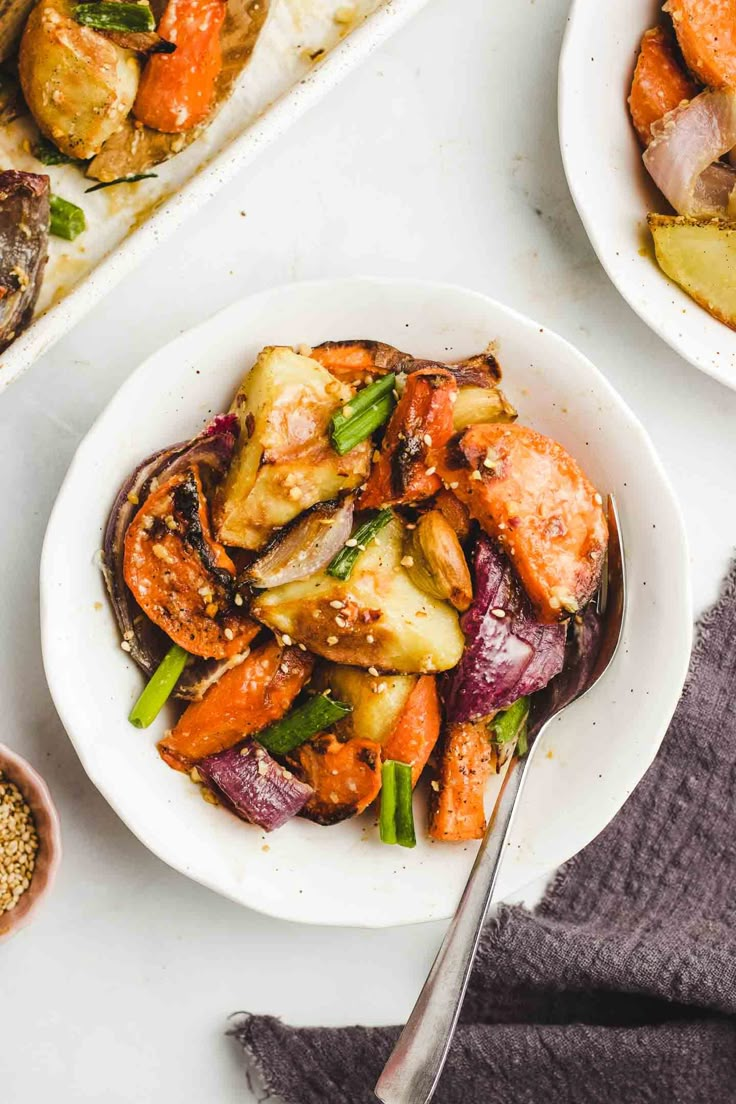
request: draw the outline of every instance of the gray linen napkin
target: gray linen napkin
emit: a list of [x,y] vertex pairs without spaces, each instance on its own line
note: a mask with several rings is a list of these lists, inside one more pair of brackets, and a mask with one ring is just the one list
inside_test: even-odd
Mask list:
[[[521,908],[504,908],[486,931],[456,1038],[435,1098],[438,1104],[728,1104],[736,1101],[736,629],[736,562],[731,569],[718,602],[700,623],[686,689],[656,761],[614,821],[593,843],[564,867],[534,915]],[[375,1104],[372,1088],[398,1033],[398,1028],[291,1028],[274,1017],[246,1016],[232,1030],[269,1093],[289,1104]]]

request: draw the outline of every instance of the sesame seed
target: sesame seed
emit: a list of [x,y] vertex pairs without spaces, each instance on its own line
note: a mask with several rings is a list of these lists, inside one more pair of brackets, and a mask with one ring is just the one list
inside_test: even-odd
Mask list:
[[486,456],[483,461],[484,467],[488,469],[495,469],[495,461]]
[[126,639],[121,642],[121,649],[127,653],[130,653],[132,649],[130,644]]
[[426,469],[426,475],[429,476],[434,475],[436,471],[436,467],[432,466]]
[[336,599],[329,602],[331,608],[340,610],[344,608],[345,603],[338,599]]
[[234,604],[239,607],[241,607],[244,601],[242,596],[240,593],[236,593],[234,597]]
[[368,668],[368,672],[371,676],[376,677],[378,677],[379,673],[377,669],[373,666],[372,666]]
[[458,488],[459,486],[459,482],[457,481],[451,481],[449,485],[450,489],[454,490]]
[[424,444],[428,447],[432,446],[432,436],[428,433],[423,435],[423,440]]
[[345,543],[347,547],[351,548],[356,547],[358,543],[356,539],[354,538],[349,538]]
[[492,616],[499,619],[503,619],[506,615],[506,611],[500,608],[495,608],[491,610]]
[[602,505],[603,500],[601,495],[599,494],[601,493],[596,492],[594,496],[594,500],[597,505]]
[[348,405],[345,405],[342,410],[343,416],[348,419],[352,417],[354,413],[353,408]]
[[298,646],[298,648],[304,652],[306,652],[307,651],[306,646],[301,643],[299,643]]
[[368,634],[367,633],[366,638],[367,643],[372,644],[374,643],[375,639],[375,638],[372,634]]
[[292,646],[292,638],[287,634],[283,634],[281,640],[283,645],[288,646]]
[[387,688],[387,684],[386,682],[383,682],[379,683],[376,689],[378,694],[385,692]]
[[416,527],[416,523],[406,523],[406,529],[409,530],[415,530],[417,526]]
[[301,488],[297,486],[293,486],[289,491],[289,497],[293,500],[300,500],[303,496],[303,492]]
[[481,474],[479,470],[474,470],[471,474],[471,479],[475,481],[480,481],[482,478]]
[[326,642],[328,646],[332,646],[338,643],[338,637],[333,635],[327,637],[327,641]]
[[407,555],[402,558],[400,562],[402,566],[407,567],[414,567],[414,560],[411,555]]
[[136,506],[139,502],[139,496],[133,492],[129,492],[127,496],[127,501]]
[[433,791],[438,792],[439,792],[440,788],[439,782],[436,780],[432,780],[431,783],[431,787]]
[[347,627],[347,622],[339,615],[335,617],[335,622],[338,627],[343,629]]
[[38,839],[32,813],[20,790],[0,772],[0,914],[12,911],[31,883],[38,849]]
[[232,629],[227,626],[224,630],[224,635],[228,641],[232,641],[234,638],[234,633]]

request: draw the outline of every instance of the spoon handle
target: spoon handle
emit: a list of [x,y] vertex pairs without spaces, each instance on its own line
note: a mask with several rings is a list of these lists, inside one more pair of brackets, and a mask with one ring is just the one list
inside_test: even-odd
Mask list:
[[413,1010],[375,1087],[375,1096],[385,1104],[426,1104],[432,1098],[445,1062],[460,1012],[488,907],[492,899],[531,756],[527,758],[510,764],[494,817],[485,834],[458,907]]

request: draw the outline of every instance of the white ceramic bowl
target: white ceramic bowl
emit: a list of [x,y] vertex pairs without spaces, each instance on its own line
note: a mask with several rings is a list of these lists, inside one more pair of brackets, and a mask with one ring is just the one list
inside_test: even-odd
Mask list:
[[573,0],[561,56],[559,78],[559,125],[562,154],[569,187],[590,241],[611,280],[638,315],[681,356],[731,388],[736,388],[736,333],[710,316],[665,275],[657,265],[645,217],[649,211],[668,212],[668,206],[649,178],[641,158],[641,150],[629,119],[627,100],[641,35],[661,18],[661,0],[619,0],[601,7],[600,0]]
[[691,642],[688,560],[682,521],[673,494],[644,429],[598,371],[567,342],[503,306],[468,290],[426,283],[359,279],[299,284],[271,290],[236,303],[156,353],[131,375],[80,445],[61,490],[48,527],[41,565],[42,634],[46,674],[59,714],[90,777],[125,822],[152,851],[178,870],[243,904],[291,920],[335,925],[384,926],[448,917],[455,907],[476,847],[431,843],[422,838],[414,851],[380,845],[370,816],[325,829],[298,818],[270,836],[201,801],[196,786],[163,764],[154,746],[174,715],[163,716],[147,731],[134,730],[125,718],[143,683],[140,673],[122,650],[95,559],[106,516],[119,484],[140,459],[162,445],[193,435],[211,415],[227,407],[238,383],[262,345],[355,337],[378,338],[424,357],[460,358],[497,341],[509,396],[519,407],[522,420],[559,439],[580,461],[601,490],[615,492],[622,515],[630,588],[625,638],[614,665],[592,694],[571,708],[549,733],[549,751],[531,777],[500,891],[503,896],[559,865],[590,841],[617,812],[655,756],[683,685]]

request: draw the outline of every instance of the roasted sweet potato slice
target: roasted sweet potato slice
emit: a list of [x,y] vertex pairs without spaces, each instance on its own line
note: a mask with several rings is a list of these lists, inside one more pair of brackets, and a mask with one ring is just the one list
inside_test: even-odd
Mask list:
[[174,476],[150,494],[130,524],[125,539],[124,570],[125,581],[145,614],[176,643],[192,654],[207,658],[222,659],[242,652],[259,631],[259,626],[244,613],[245,606],[235,606],[235,568],[225,549],[212,536],[207,506],[198,470],[194,467]]
[[483,838],[486,826],[484,799],[487,783],[496,766],[496,752],[490,738],[486,720],[450,725],[445,735],[437,782],[433,784],[430,808],[429,838],[445,841],[463,841]]
[[394,411],[386,431],[382,447],[360,499],[360,509],[415,502],[431,496],[440,489],[441,482],[435,473],[432,454],[449,440],[453,432],[453,407],[457,394],[457,383],[452,373],[440,365],[422,362],[423,366],[409,375],[404,391]]
[[552,621],[582,608],[597,590],[607,539],[607,526],[601,497],[572,457],[557,442],[529,428],[515,424],[474,425],[445,448],[436,465],[445,482],[509,556],[528,595],[543,620]]
[[441,718],[440,707],[435,677],[427,675],[420,677],[410,694],[394,729],[383,747],[383,758],[409,764],[412,768],[412,784],[415,786],[439,737]]
[[673,36],[661,25],[646,31],[642,39],[629,98],[629,105],[633,124],[642,143],[647,146],[652,139],[651,126],[677,107],[684,100],[688,100],[697,94],[698,88],[685,71],[677,55]]
[[363,385],[390,372],[408,371],[413,364],[413,357],[383,342],[368,340],[345,340],[343,341],[327,341],[313,349],[309,355],[343,382],[353,385]]
[[736,88],[736,20],[733,0],[668,0],[666,8],[671,14],[678,42],[688,68],[702,83],[715,88]]
[[192,704],[184,712],[176,725],[159,743],[159,751],[163,759],[175,769],[187,770],[200,759],[225,750],[283,716],[311,676],[313,665],[313,656],[296,648],[281,648],[273,639],[254,650],[243,663],[223,675],[206,693],[202,700]]
[[331,825],[362,813],[377,797],[381,784],[381,748],[378,743],[357,737],[341,743],[333,733],[326,733],[303,745],[288,759],[296,776],[313,787],[314,792],[299,815],[323,825]]

